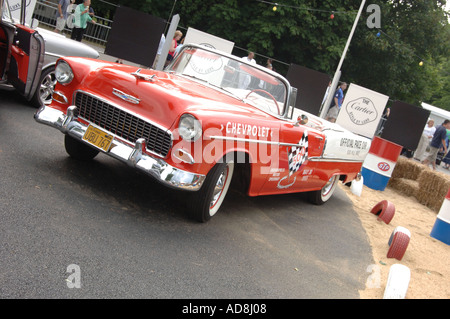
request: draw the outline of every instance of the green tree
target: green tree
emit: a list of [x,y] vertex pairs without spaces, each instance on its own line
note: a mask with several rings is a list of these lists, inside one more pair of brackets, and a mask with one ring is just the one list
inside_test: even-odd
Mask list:
[[439,84],[440,88],[434,94],[431,100],[431,104],[446,110],[450,111],[450,60],[447,59],[441,66],[439,70],[438,79]]
[[420,106],[420,102],[429,100],[435,91],[439,89],[439,84],[437,78],[438,66],[449,50],[448,29],[448,22],[442,7],[446,1],[414,0],[394,0],[388,3],[376,0],[381,7],[382,19],[381,30],[366,28],[361,20],[342,72],[349,82],[354,82],[399,100]]

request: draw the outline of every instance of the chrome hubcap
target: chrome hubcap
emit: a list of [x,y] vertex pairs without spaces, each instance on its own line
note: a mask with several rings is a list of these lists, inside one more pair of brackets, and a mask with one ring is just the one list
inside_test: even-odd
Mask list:
[[228,166],[226,166],[219,177],[215,186],[212,199],[210,204],[210,208],[213,208],[219,199],[222,193],[227,179],[228,173]]
[[56,80],[55,76],[53,72],[52,72],[48,74],[48,75],[44,77],[41,83],[40,90],[40,98],[42,103],[46,105],[48,105],[51,103],[52,95],[54,91],[54,88],[56,84]]
[[322,196],[326,196],[331,190],[332,189],[334,184],[336,180],[336,176],[332,176],[334,177],[331,177],[325,186],[323,187],[322,192]]

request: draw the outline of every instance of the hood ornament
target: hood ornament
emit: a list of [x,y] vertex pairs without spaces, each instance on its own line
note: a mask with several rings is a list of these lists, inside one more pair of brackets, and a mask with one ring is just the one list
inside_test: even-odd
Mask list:
[[125,93],[117,89],[113,88],[113,92],[112,93],[116,96],[127,102],[134,104],[139,104],[141,100],[135,97]]
[[140,67],[139,69],[132,73],[130,74],[136,77],[138,79],[143,79],[143,80],[152,82],[156,81],[157,77],[155,74],[151,75],[147,75],[139,73],[143,70]]

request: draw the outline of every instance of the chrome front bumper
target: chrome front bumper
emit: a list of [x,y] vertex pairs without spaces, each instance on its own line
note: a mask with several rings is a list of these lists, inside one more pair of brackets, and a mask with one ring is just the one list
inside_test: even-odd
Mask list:
[[[145,145],[145,139],[138,139],[133,147],[115,138],[108,152],[102,152],[148,174],[167,186],[174,188],[192,191],[199,190],[205,178],[206,175],[196,174],[176,168],[168,164],[162,159],[156,158],[144,153]],[[47,106],[41,106],[34,116],[35,120],[40,123],[56,128],[65,134],[67,134],[84,143],[83,138],[88,126],[77,121],[76,115],[76,106],[70,106],[67,111],[67,115],[60,111]]]

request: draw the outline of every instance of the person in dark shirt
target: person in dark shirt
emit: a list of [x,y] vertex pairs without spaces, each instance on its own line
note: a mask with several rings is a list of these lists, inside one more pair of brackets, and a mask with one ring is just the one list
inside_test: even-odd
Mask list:
[[326,119],[327,120],[334,123],[336,120],[341,107],[344,99],[344,91],[345,91],[347,87],[347,83],[346,82],[342,82],[336,91],[327,114]]
[[448,152],[446,142],[447,129],[450,129],[450,120],[445,120],[442,125],[437,128],[432,139],[430,143],[430,151],[427,157],[423,160],[423,164],[428,166],[431,162],[434,170],[436,169],[436,161],[437,155],[441,146],[443,146],[445,155]]

